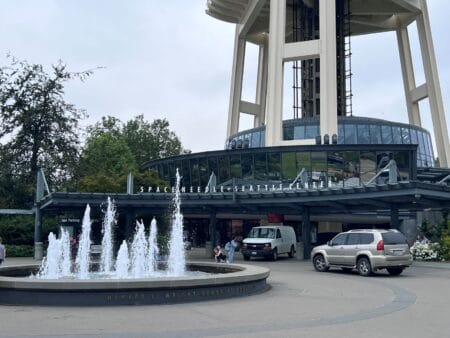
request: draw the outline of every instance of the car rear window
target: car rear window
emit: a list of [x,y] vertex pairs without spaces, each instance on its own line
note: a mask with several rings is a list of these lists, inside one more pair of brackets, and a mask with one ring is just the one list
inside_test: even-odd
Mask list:
[[403,244],[407,244],[407,242],[406,238],[402,233],[394,232],[385,232],[387,233],[382,233],[382,235],[383,241],[385,245]]

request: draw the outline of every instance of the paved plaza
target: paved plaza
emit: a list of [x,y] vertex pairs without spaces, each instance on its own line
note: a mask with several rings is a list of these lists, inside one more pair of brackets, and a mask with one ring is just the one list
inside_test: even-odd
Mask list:
[[[172,305],[111,307],[54,307],[0,306],[0,337],[159,337],[163,338],[182,337],[357,337],[368,337],[447,337],[450,330],[449,310],[450,300],[449,284],[450,278],[450,265],[443,263],[416,263],[399,277],[391,277],[384,273],[368,278],[361,277],[354,273],[335,272],[321,273],[315,272],[310,262],[293,259],[281,258],[276,262],[257,260],[249,263],[268,267],[272,270],[269,281],[271,289],[263,294],[243,298]],[[30,261],[25,259],[9,259],[6,264],[23,264]],[[191,258],[204,258],[200,252],[191,252]]]

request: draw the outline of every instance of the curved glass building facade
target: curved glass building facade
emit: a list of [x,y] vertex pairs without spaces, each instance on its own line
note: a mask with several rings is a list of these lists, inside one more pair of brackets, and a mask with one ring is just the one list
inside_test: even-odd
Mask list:
[[[430,133],[423,128],[411,125],[387,121],[379,119],[360,117],[352,117],[338,116],[338,135],[337,144],[346,145],[356,144],[361,145],[370,145],[383,144],[387,145],[398,144],[410,144],[417,145],[417,165],[420,167],[434,167],[434,156]],[[284,140],[292,140],[313,139],[320,134],[319,129],[319,117],[315,117],[283,121],[283,136]],[[243,148],[257,148],[265,146],[265,127],[260,127],[243,131],[234,135],[227,140],[226,149]]]
[[[225,150],[183,155],[149,162],[143,165],[143,169],[152,169],[158,172],[159,177],[172,185],[174,184],[175,173],[178,168],[182,177],[182,186],[204,189],[207,185],[212,172],[216,175],[217,185],[229,186],[238,185],[277,184],[288,185],[295,181],[300,172],[304,169],[307,174],[308,185],[316,188],[357,186],[368,182],[378,173],[384,169],[391,159],[395,159],[398,169],[400,182],[416,179],[416,145],[395,145],[327,145],[271,147]],[[386,183],[388,176],[380,175],[375,183]]]

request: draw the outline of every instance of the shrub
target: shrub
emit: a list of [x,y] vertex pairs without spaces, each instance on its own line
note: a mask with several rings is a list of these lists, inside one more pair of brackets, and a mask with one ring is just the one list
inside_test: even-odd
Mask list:
[[9,245],[5,244],[5,246],[7,257],[33,257],[34,253],[33,246],[29,245]]
[[440,254],[442,258],[446,260],[450,260],[450,235],[445,235],[441,237],[440,246]]
[[439,255],[440,247],[439,243],[422,243],[416,242],[410,249],[412,255],[414,260],[429,261],[439,260]]

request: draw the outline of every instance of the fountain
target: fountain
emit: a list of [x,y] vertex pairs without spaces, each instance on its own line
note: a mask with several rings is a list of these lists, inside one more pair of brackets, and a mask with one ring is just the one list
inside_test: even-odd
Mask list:
[[157,243],[157,219],[152,219],[147,237],[144,223],[140,220],[136,221],[135,233],[131,245],[124,240],[120,245],[115,262],[113,251],[114,228],[116,224],[116,209],[113,202],[108,198],[102,228],[103,235],[101,258],[98,264],[92,261],[90,252],[91,244],[90,234],[91,230],[90,205],[86,206],[77,254],[73,264],[70,258],[70,241],[68,232],[61,229],[59,239],[52,232],[49,236],[49,243],[47,254],[41,265],[0,267],[0,304],[61,305],[72,305],[77,306],[92,305],[160,304],[217,299],[259,293],[268,289],[266,282],[269,273],[269,269],[253,266],[195,262],[186,262],[183,238],[183,216],[181,212],[180,177],[177,169],[175,192],[173,203],[172,226],[169,244],[169,254],[167,262],[158,261],[159,249]]

